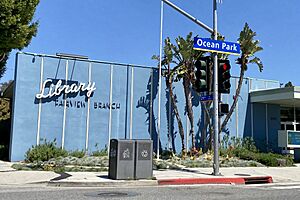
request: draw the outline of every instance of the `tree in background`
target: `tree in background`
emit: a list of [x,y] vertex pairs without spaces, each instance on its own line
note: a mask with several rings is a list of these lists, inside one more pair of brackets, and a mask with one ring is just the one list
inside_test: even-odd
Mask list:
[[1,96],[2,94],[12,81],[10,81],[0,84],[0,139],[0,160],[8,160],[8,156],[9,150],[8,146],[10,141],[10,137],[11,117],[11,100],[8,98],[4,98]]
[[0,79],[4,75],[6,68],[6,62],[9,56],[10,52],[14,49],[20,50],[29,45],[33,36],[36,36],[38,24],[38,22],[32,22],[33,17],[37,6],[39,4],[39,0],[1,0],[0,3]]
[[9,80],[9,81],[1,83],[0,84],[0,94],[5,91],[8,86],[13,82],[13,80]]
[[293,83],[290,81],[286,83],[284,87],[293,87]]
[[237,60],[237,64],[241,65],[240,66],[240,74],[237,88],[234,96],[233,103],[230,108],[229,112],[226,116],[221,126],[220,131],[224,130],[224,129],[228,122],[233,112],[236,107],[238,99],[240,95],[242,85],[243,81],[244,75],[248,68],[248,64],[256,64],[258,67],[261,73],[263,69],[263,65],[259,57],[254,56],[255,54],[264,49],[259,45],[260,41],[255,39],[256,33],[251,29],[247,23],[245,23],[245,25],[243,29],[240,33],[239,39],[238,40],[240,44],[242,53],[240,57]]
[[[0,124],[2,120],[6,120],[10,118],[10,100],[6,98],[2,98],[1,96],[2,94],[6,89],[9,85],[10,83],[11,85],[12,81],[11,79],[10,81],[2,83],[0,83]],[[1,127],[0,129],[1,131]]]

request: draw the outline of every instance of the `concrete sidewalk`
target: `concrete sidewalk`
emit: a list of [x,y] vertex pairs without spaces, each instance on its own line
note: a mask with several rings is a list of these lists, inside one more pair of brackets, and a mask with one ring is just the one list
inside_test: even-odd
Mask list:
[[0,172],[3,172],[14,171],[16,170],[12,168],[11,166],[14,164],[10,162],[7,162],[0,160]]
[[43,183],[52,186],[75,187],[105,187],[148,186],[163,185],[186,184],[236,184],[259,183],[267,183],[274,182],[278,183],[293,182],[300,182],[300,166],[296,167],[244,167],[224,168],[220,168],[221,176],[212,176],[212,168],[187,168],[180,170],[153,170],[154,180],[114,180],[108,179],[108,172],[68,172],[59,174],[54,172],[46,171],[16,171],[10,167],[12,163],[0,161],[0,185],[19,185]]

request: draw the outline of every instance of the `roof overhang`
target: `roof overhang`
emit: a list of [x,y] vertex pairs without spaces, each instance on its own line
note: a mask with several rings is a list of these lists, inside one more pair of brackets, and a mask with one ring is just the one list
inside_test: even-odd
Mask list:
[[300,107],[300,87],[294,86],[293,87],[289,87],[272,89],[266,90],[254,91],[250,92],[250,99],[252,103],[258,103],[273,104],[277,104],[283,106]]

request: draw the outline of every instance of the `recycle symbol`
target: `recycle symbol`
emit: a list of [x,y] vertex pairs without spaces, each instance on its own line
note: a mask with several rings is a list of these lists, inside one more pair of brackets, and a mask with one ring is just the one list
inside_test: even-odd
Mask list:
[[130,158],[130,153],[128,147],[123,153],[123,157],[124,159],[129,158]]
[[143,150],[141,153],[141,156],[145,158],[148,156],[148,151],[147,150]]

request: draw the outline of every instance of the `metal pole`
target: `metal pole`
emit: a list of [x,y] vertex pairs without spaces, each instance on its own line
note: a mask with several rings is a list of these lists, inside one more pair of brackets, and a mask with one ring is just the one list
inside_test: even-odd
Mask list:
[[268,127],[268,104],[265,104],[265,111],[266,109],[265,114],[265,121],[266,135],[266,145],[267,149],[266,147],[267,151],[268,151],[269,140],[268,142],[269,138],[268,137],[268,130],[269,132]]
[[[40,133],[41,117],[42,103],[42,99],[39,100],[38,111],[38,125],[37,130],[36,145],[39,145],[40,141]],[[41,63],[40,67],[41,71],[40,72],[40,91],[42,91],[43,84],[43,80],[44,66],[44,57],[41,57]]]
[[167,0],[161,0],[171,7],[177,11],[182,14],[186,17],[188,18],[194,22],[199,25],[206,30],[211,33],[215,32],[209,27],[205,24],[200,21],[196,18],[189,14],[183,10],[179,8],[179,7]]
[[296,130],[296,122],[297,124],[296,115],[296,107],[294,103],[294,124],[293,127],[295,132]]
[[130,100],[130,120],[129,135],[129,139],[132,140],[133,135],[132,135],[133,133],[133,129],[132,131],[133,127],[132,125],[133,121],[133,102],[134,94],[133,96],[134,88],[134,66],[131,66],[131,85]]
[[150,138],[153,139],[153,126],[152,128],[153,119],[152,114],[153,116],[153,79],[154,73],[152,68],[151,70],[151,80],[150,95],[150,117],[149,121],[150,129]]
[[[64,107],[63,122],[62,138],[61,148],[64,149],[65,137],[66,121],[67,105],[67,96],[66,92],[63,96],[64,100]],[[65,83],[67,86],[68,74],[68,68],[69,60],[66,60],[65,73]]]
[[[88,152],[89,136],[89,132],[90,120],[90,97],[88,97],[87,106],[87,111],[86,126],[86,136],[85,151],[86,155]],[[88,75],[89,83],[91,83],[91,77],[92,71],[91,73],[92,67],[91,61],[90,63],[89,61]]]
[[[239,114],[238,116],[239,110],[239,101],[237,101],[235,109],[235,115],[236,121],[235,119],[236,133],[236,138],[240,137],[239,136],[239,128],[238,130],[239,126]],[[238,79],[236,79],[235,84],[235,88],[239,87],[238,86]]]
[[163,6],[164,4],[162,0],[161,3],[161,10],[160,27],[160,48],[159,65],[159,73],[158,71],[159,80],[158,85],[159,83],[158,92],[158,114],[157,131],[157,159],[159,159],[159,147],[160,135],[160,131],[161,111],[161,91],[162,83],[161,76],[161,72],[162,64],[161,66],[162,58],[162,47],[163,25]]
[[126,106],[125,113],[125,121],[124,119],[125,123],[124,123],[125,125],[125,133],[124,138],[127,139],[128,137],[128,133],[127,135],[128,129],[128,102],[129,86],[129,80],[130,76],[129,71],[129,66],[127,66],[127,76],[126,80],[127,78],[126,85],[126,97],[125,108]]
[[[110,94],[109,101],[110,106],[109,109],[109,117],[108,130],[109,134],[108,143],[108,152],[110,149],[110,142],[112,133],[111,129],[112,131],[112,104],[113,88],[113,76],[114,66],[112,65],[110,65],[110,91],[109,96]],[[109,156],[109,151],[108,154]],[[119,135],[118,136],[119,138]]]
[[[218,60],[217,53],[215,53],[213,54],[214,60],[214,71],[213,69],[214,74],[213,97],[213,106],[214,114],[213,112],[214,130],[214,155],[213,174],[216,176],[220,175],[219,172],[219,143],[218,139],[219,131],[218,123],[219,125],[218,112],[218,65]],[[214,40],[217,40],[217,0],[213,0],[213,24],[214,36]]]
[[[168,129],[168,135],[169,133],[168,141],[169,151],[170,149],[174,150],[173,147],[173,137],[171,125],[172,111],[171,96],[169,92],[168,99],[168,108],[169,110],[168,115],[170,126]],[[170,93],[170,89],[169,87],[169,91]]]
[[158,100],[157,123],[157,147],[156,149],[157,159],[159,159],[159,149],[160,131],[160,115],[161,97],[161,71],[162,53],[162,46],[163,40],[162,42],[163,28],[164,3],[162,0],[160,3],[160,28],[159,45],[159,60],[158,77]]

